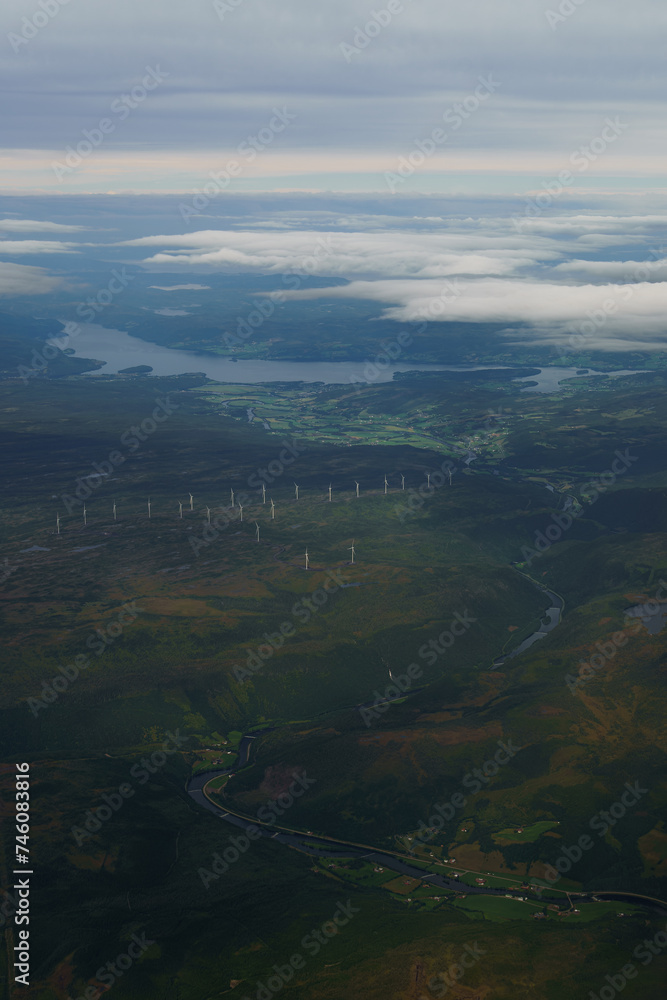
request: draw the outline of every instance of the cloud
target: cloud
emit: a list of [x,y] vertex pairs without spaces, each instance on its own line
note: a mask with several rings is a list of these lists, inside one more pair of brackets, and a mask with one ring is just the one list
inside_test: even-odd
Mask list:
[[70,225],[26,219],[4,219],[0,221],[0,233],[6,232],[11,233],[65,233],[82,231],[88,227],[76,225]]
[[16,241],[0,240],[0,254],[5,255],[28,254],[55,253],[68,253],[79,252],[73,249],[78,244],[55,241],[39,240],[29,240]]
[[10,296],[15,295],[28,295],[43,294],[53,291],[61,285],[61,279],[50,275],[43,268],[4,262],[0,262],[0,295]]
[[333,278],[356,276],[382,277],[407,276],[426,278],[461,274],[494,275],[509,274],[534,264],[536,259],[558,258],[559,254],[549,245],[514,234],[503,237],[497,235],[460,233],[412,233],[385,230],[381,233],[354,233],[298,231],[254,232],[209,230],[178,236],[153,236],[125,242],[124,246],[166,246],[170,248],[145,259],[142,264],[156,268],[201,268],[230,273],[259,272],[270,275],[296,273]]
[[164,286],[156,286],[154,285],[148,286],[152,289],[167,291],[190,290],[205,290],[210,289],[210,286],[198,284],[178,284],[180,285]]

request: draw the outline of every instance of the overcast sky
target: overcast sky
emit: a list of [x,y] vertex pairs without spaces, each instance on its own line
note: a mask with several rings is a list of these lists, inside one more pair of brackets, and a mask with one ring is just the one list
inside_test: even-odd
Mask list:
[[[228,191],[288,189],[366,191],[433,192],[513,193],[536,189],[576,163],[570,187],[623,192],[662,188],[666,147],[662,101],[667,90],[664,38],[667,9],[661,0],[471,0],[398,0],[369,2],[293,0],[66,0],[13,0],[0,13],[4,119],[0,131],[0,189],[69,192],[144,191],[192,191],[236,161]],[[444,133],[420,164],[419,144],[427,149],[434,128]],[[66,151],[79,146],[85,152],[78,164]],[[404,178],[397,171],[412,156],[412,168]],[[89,151],[85,131],[100,141]],[[592,156],[576,152],[593,144]]]

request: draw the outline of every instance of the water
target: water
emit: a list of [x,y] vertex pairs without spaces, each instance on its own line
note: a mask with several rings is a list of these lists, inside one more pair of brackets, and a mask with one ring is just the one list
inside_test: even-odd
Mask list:
[[[69,345],[74,351],[74,357],[90,358],[105,362],[104,366],[89,376],[118,374],[121,370],[139,365],[151,366],[153,376],[171,376],[200,371],[213,380],[238,384],[257,384],[271,382],[297,382],[335,384],[347,384],[367,381],[363,374],[368,362],[284,361],[246,360],[234,361],[230,358],[173,349],[139,339],[122,331],[106,328],[96,324],[80,324],[78,336],[70,338]],[[414,371],[462,371],[505,370],[503,365],[443,365],[413,362],[380,368],[374,365],[374,382],[390,382],[395,373]],[[527,386],[525,391],[550,392],[557,391],[560,382],[567,378],[576,377],[577,368],[541,368],[538,375],[518,377],[515,382],[536,382],[537,386]],[[634,374],[623,371],[614,375]]]

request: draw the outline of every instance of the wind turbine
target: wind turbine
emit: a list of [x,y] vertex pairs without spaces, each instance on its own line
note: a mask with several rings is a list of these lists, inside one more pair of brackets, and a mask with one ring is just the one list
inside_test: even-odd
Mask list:
[[271,516],[272,520],[275,520],[275,504],[273,500],[271,498],[270,504],[271,502]]
[[265,486],[266,485],[262,484],[262,501],[264,505],[266,502],[266,491]]
[[83,512],[84,526],[88,525],[87,524],[87,515],[86,506],[84,503]]
[[332,502],[332,485],[330,484],[328,489],[329,497],[329,502]]
[[211,522],[211,511],[209,507],[207,505],[206,509],[207,515],[207,521],[209,525]]
[[360,486],[359,482],[355,481],[356,489],[356,497],[358,498],[360,494],[359,493],[359,486]]
[[387,478],[385,473],[384,480],[384,492],[385,496],[387,494],[388,484]]
[[233,487],[230,492],[231,492],[231,507],[233,508],[235,505],[235,499]]
[[183,514],[183,506],[182,502],[179,502],[179,516],[182,520]]
[[430,477],[431,479],[430,473],[427,473],[427,485],[430,490]]
[[308,570],[309,568],[309,558],[308,551],[306,548],[305,555],[305,569]]
[[405,479],[404,475],[401,475],[401,480],[402,490],[406,489],[405,488]]
[[295,497],[298,502],[299,496],[299,486],[295,483],[294,482],[295,490]]
[[60,535],[60,518],[58,513],[57,516],[56,521],[57,535]]
[[151,501],[149,497],[147,505],[148,507],[148,518],[151,519]]
[[349,548],[351,551],[351,565],[353,565],[355,561],[355,553],[354,538],[352,544]]
[[243,515],[243,507],[239,502],[240,515],[240,519],[241,523],[243,519],[242,513]]
[[190,501],[190,509],[192,512],[193,508],[193,494],[191,493],[189,493]]
[[258,522],[255,522],[256,526],[256,539],[258,543],[260,539],[260,528]]
[[115,521],[117,520],[116,507],[116,503],[114,500],[112,510],[114,522]]

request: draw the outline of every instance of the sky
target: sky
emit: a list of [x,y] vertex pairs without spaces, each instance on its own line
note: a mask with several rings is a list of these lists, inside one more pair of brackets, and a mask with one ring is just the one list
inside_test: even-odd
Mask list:
[[667,9],[661,0],[467,0],[379,0],[375,5],[349,0],[318,4],[308,0],[32,0],[15,0],[0,10],[0,60],[5,90],[0,135],[0,296],[46,295],[100,280],[117,263],[156,275],[156,284],[204,285],[211,275],[251,275],[284,294],[284,303],[321,298],[376,303],[378,318],[397,321],[497,323],[505,340],[560,346],[578,344],[594,350],[663,351],[667,342],[667,251],[664,105],[667,77],[664,43]]
[[423,0],[317,3],[310,0],[63,0],[15,0],[0,11],[0,56],[5,95],[0,133],[0,192],[196,192],[215,174],[228,191],[327,191],[515,194],[536,190],[569,169],[572,190],[628,193],[662,189],[666,146],[662,103],[667,83],[663,41],[667,10],[660,0],[468,0],[464,3]]

